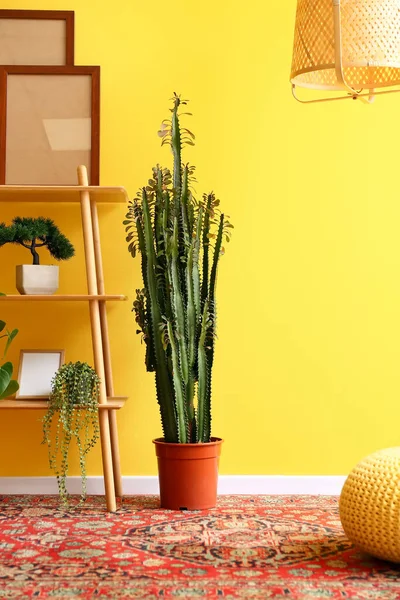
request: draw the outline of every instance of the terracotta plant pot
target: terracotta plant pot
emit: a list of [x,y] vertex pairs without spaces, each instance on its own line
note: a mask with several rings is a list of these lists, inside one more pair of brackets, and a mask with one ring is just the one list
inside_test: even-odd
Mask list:
[[222,438],[212,438],[210,443],[190,444],[166,443],[161,437],[152,441],[156,447],[156,452],[158,463],[161,507],[174,510],[196,510],[212,508],[216,506],[219,458],[221,451]]

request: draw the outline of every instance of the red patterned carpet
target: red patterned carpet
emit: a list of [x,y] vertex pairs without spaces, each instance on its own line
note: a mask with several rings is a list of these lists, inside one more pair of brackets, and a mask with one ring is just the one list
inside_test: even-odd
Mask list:
[[158,509],[157,497],[125,497],[117,514],[106,514],[102,497],[91,497],[84,508],[69,512],[59,509],[57,497],[41,496],[0,497],[0,598],[102,599],[141,598],[148,600],[164,598],[183,598],[322,599],[393,600],[400,599],[400,571],[396,566],[373,559],[356,551],[344,536],[338,517],[338,498],[301,496],[221,496],[216,510],[193,512],[172,512]]

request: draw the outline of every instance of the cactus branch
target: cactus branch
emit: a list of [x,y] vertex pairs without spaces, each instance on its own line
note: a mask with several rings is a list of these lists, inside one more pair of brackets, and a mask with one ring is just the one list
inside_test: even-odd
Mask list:
[[193,242],[189,249],[186,270],[186,281],[188,297],[186,315],[186,327],[188,342],[188,380],[186,386],[186,394],[188,418],[192,429],[194,425],[194,386],[195,382],[194,369],[196,357],[196,311],[194,299],[193,274]]
[[221,253],[223,232],[224,230],[224,217],[223,213],[220,217],[219,226],[214,251],[213,263],[210,276],[209,298],[210,304],[210,322],[207,334],[208,342],[207,351],[207,355],[209,368],[212,368],[214,356],[214,347],[216,323],[216,305],[215,298],[217,274],[218,265]]
[[201,309],[203,310],[205,302],[208,297],[208,293],[209,263],[209,245],[210,223],[210,217],[213,195],[209,194],[208,196],[204,195],[205,205],[205,212],[203,228],[203,238],[202,242],[203,248],[203,256],[202,279],[201,302]]
[[199,264],[200,256],[200,252],[201,230],[203,222],[203,211],[202,207],[200,207],[197,218],[196,226],[195,235],[193,243],[193,267],[192,271],[193,283],[193,291],[196,314],[196,320],[200,321],[201,303],[201,290]]
[[162,321],[160,309],[158,304],[156,278],[155,271],[156,259],[154,247],[150,213],[147,198],[147,194],[145,189],[143,189],[142,200],[143,205],[144,227],[144,231],[147,260],[147,281],[150,303],[151,301],[152,332],[156,363],[156,381],[157,393],[159,402],[165,439],[170,442],[177,441],[177,432],[175,416],[175,401],[165,358],[161,337],[159,333],[159,327]]
[[184,240],[186,245],[189,243],[190,229],[188,214],[189,190],[188,185],[189,169],[188,165],[184,165],[182,182],[181,205],[182,227],[183,230]]
[[177,418],[178,434],[178,439],[179,443],[187,443],[189,440],[189,426],[186,407],[184,388],[182,382],[181,374],[177,349],[174,337],[174,333],[171,321],[168,321],[167,325],[168,327],[168,334],[171,346],[172,355],[173,377],[174,388],[175,390]]
[[[181,102],[179,96],[174,96],[174,106],[172,110],[171,139],[171,146],[174,158],[173,177],[173,187],[176,198],[180,198],[182,176],[181,153],[182,149],[181,136],[178,113],[178,108]],[[176,208],[179,209],[179,200]]]
[[185,336],[185,313],[181,289],[180,273],[178,266],[178,224],[177,219],[175,216],[173,234],[171,240],[171,270],[172,292],[172,302],[175,316],[177,337],[180,354],[180,361],[183,379],[186,385],[188,380],[188,361],[187,348]]
[[208,442],[207,433],[210,428],[210,412],[209,375],[209,369],[207,364],[206,343],[206,336],[209,323],[209,307],[208,300],[206,300],[203,311],[202,320],[202,324],[198,347],[198,407],[197,411],[198,419],[198,442]]

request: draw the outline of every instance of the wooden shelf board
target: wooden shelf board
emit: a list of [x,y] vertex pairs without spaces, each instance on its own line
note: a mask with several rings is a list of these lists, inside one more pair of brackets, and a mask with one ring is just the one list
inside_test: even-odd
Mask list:
[[127,300],[127,296],[123,295],[113,295],[109,294],[99,295],[64,295],[60,294],[48,295],[12,295],[0,296],[0,302],[13,301],[58,301],[88,301],[92,300],[107,301],[123,301]]
[[55,203],[60,202],[80,202],[80,192],[89,190],[91,199],[95,200],[100,203],[126,203],[129,199],[127,192],[124,187],[88,186],[40,186],[18,185],[0,185],[0,202],[51,202]]
[[[5,399],[0,401],[0,410],[4,409],[23,410],[46,410],[48,407],[48,400],[44,399],[28,400]],[[104,410],[121,409],[124,405],[128,397],[113,397],[108,399],[107,404],[99,404],[97,408]]]

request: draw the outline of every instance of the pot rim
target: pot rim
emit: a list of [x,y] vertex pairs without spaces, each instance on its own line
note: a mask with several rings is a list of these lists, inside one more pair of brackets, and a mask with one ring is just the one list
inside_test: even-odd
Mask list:
[[161,438],[156,438],[151,441],[156,445],[159,445],[171,447],[194,447],[215,446],[220,445],[225,441],[221,438],[215,437],[211,437],[211,442],[202,443],[204,442],[196,443],[175,443],[165,442],[163,437],[159,437]]
[[20,264],[16,265],[16,268],[25,267],[48,267],[55,268],[59,269],[59,265],[55,265],[51,264],[52,265],[44,264],[34,265],[31,263],[23,263],[25,264]]

